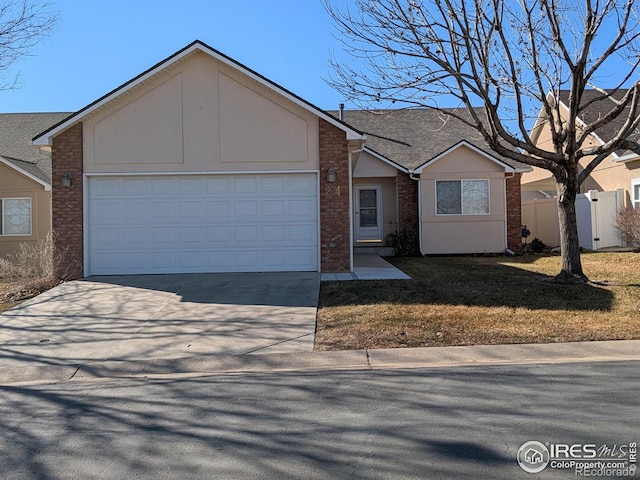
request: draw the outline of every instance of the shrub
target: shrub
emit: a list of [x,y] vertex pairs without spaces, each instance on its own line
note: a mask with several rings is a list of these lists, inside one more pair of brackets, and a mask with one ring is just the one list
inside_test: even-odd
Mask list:
[[631,246],[640,247],[640,209],[627,208],[621,211],[616,217],[615,227],[621,239]]
[[34,243],[20,243],[17,252],[7,255],[6,258],[0,258],[0,276],[14,280],[26,280],[53,277],[53,244],[51,235],[49,233],[45,238],[41,239]]
[[396,256],[415,256],[419,255],[419,240],[417,231],[412,229],[403,229],[391,235],[392,245]]

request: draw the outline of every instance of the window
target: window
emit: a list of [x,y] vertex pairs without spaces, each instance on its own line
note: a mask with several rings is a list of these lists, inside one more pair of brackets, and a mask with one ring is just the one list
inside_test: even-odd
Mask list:
[[31,198],[8,198],[6,199],[0,199],[0,235],[31,235]]
[[439,215],[489,215],[489,180],[447,180],[445,181],[436,181],[436,213]]
[[632,181],[632,203],[634,208],[639,209],[640,209],[640,179],[635,179],[633,180]]

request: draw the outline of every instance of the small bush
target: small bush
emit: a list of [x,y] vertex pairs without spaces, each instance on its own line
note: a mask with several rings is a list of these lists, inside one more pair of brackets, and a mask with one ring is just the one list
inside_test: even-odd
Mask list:
[[53,263],[53,244],[51,235],[48,234],[46,237],[34,243],[20,243],[17,253],[8,254],[5,258],[0,258],[0,276],[12,280],[23,280],[46,279],[54,276]]
[[408,256],[415,256],[419,255],[419,240],[417,231],[412,229],[404,229],[392,234],[392,245],[394,249],[395,255],[403,257]]
[[629,209],[622,210],[618,215],[617,214],[615,227],[621,239],[631,246],[640,247],[640,209],[627,208]]

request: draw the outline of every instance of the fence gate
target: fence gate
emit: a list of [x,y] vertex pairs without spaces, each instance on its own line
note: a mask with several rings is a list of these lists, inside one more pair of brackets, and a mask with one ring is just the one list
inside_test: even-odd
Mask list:
[[[576,209],[579,239],[580,246],[587,249],[594,250],[610,247],[623,246],[615,227],[617,214],[624,206],[624,189],[617,189],[616,191],[602,192],[592,190],[585,194],[578,195],[576,201]],[[557,198],[552,198],[527,201],[522,203],[522,222],[531,232],[531,239],[537,237],[549,246],[559,246],[559,225],[557,211]]]
[[621,240],[616,230],[616,217],[619,211],[621,211],[624,205],[624,189],[616,189],[618,190],[607,192],[601,192],[594,190],[589,191],[585,196],[591,201],[591,217],[593,249],[598,249],[621,246]]

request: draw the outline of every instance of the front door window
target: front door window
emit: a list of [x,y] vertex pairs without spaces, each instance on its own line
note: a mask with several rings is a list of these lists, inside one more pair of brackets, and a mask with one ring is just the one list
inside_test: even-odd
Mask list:
[[381,190],[380,186],[357,186],[355,199],[356,205],[355,212],[356,218],[355,222],[356,230],[356,241],[365,242],[378,242],[382,240],[381,196]]
[[361,189],[359,193],[360,207],[359,213],[360,215],[360,227],[378,227],[377,189]]

